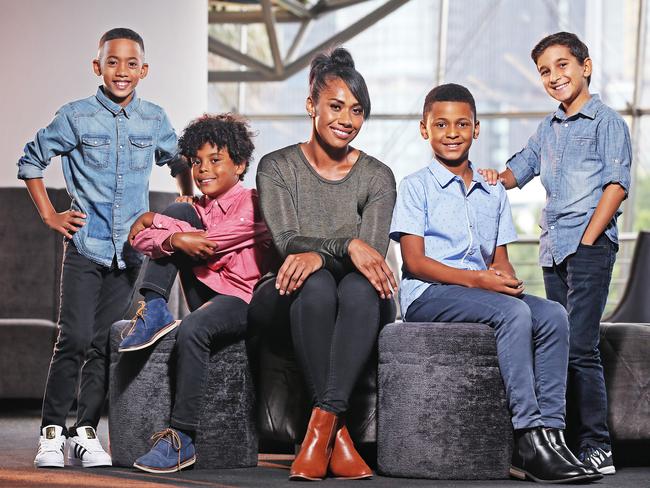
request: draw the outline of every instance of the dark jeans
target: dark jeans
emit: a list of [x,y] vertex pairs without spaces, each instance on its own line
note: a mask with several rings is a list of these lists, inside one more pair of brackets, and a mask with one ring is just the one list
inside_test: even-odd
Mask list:
[[[567,400],[569,430],[574,431],[580,449],[588,446],[610,448],[611,444],[607,422],[607,397],[599,350],[599,332],[600,322],[607,298],[612,271],[618,248],[603,233],[592,246],[580,245],[575,253],[564,260],[561,264],[543,268],[544,281],[547,297],[562,304],[567,309],[570,326],[570,343]],[[577,425],[573,426],[571,421],[575,417]]]
[[567,312],[557,303],[531,295],[523,295],[519,298],[478,288],[470,288],[456,285],[432,284],[408,308],[404,319],[409,322],[474,322],[485,323],[494,329],[499,366],[505,389],[514,429],[520,429],[541,426],[565,429],[565,401],[569,337]]
[[346,411],[351,393],[375,346],[380,326],[393,320],[395,316],[395,306],[393,300],[382,300],[364,276],[356,272],[348,273],[337,282],[329,271],[322,269],[309,276],[300,289],[290,295],[281,296],[275,288],[275,279],[268,279],[256,289],[249,310],[249,320],[261,329],[290,326],[293,345],[305,379],[313,397],[314,405],[338,415]]
[[77,395],[80,366],[81,379],[77,404],[77,415],[76,426],[91,426],[96,428],[99,422],[108,387],[109,365],[109,334],[111,324],[123,318],[130,304],[134,286],[140,267],[131,267],[120,271],[117,267],[108,268],[93,262],[79,253],[71,241],[65,245],[61,282],[61,299],[58,324],[59,331],[51,362],[44,396],[42,414],[42,427],[53,424],[65,427],[66,418]]
[[[198,263],[182,253],[176,253],[171,256],[148,261],[140,290],[149,289],[157,292],[168,298],[176,276],[180,275],[182,287],[191,313],[182,320],[176,336],[176,370],[175,399],[171,419],[171,426],[184,431],[196,431],[202,406],[210,355],[217,348],[245,336],[248,304],[240,298],[215,292],[197,279],[191,270]],[[189,204],[175,203],[163,211],[163,214],[189,223],[196,228],[204,227],[193,207]]]

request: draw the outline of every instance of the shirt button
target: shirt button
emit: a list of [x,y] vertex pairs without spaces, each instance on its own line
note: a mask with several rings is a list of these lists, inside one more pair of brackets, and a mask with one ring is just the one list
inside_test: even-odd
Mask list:
[[119,204],[116,204],[115,207],[118,208],[119,208]]
[[617,163],[620,161],[618,159],[614,159],[614,162]]
[[123,145],[120,145],[119,148],[122,149],[123,147]]
[[565,122],[564,127],[568,127],[568,125],[570,124],[566,123]]
[[554,198],[558,197],[557,196],[557,194],[553,193],[552,196]]
[[118,178],[121,179],[122,177],[122,175],[118,175]]
[[468,254],[473,255],[474,254],[474,250],[472,250],[474,249],[470,250]]
[[119,236],[116,234],[113,235],[115,239],[116,238]]
[[549,227],[551,228],[549,229],[554,230],[555,228],[555,226],[553,225]]

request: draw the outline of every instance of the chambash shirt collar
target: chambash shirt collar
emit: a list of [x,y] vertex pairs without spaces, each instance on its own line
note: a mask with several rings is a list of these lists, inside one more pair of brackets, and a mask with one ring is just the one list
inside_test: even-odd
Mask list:
[[104,92],[104,86],[99,86],[97,90],[96,97],[99,103],[112,113],[116,115],[123,111],[125,115],[129,118],[131,117],[132,113],[136,110],[140,103],[140,100],[134,90],[133,94],[133,98],[125,108],[110,99]]
[[[457,176],[445,167],[434,158],[431,162],[428,167],[430,171],[443,189],[444,188],[449,185]],[[481,175],[476,172],[470,160],[469,166],[472,171],[472,184],[469,190],[477,186],[481,188],[488,193],[491,193],[490,185],[484,181]]]
[[[593,120],[596,116],[598,110],[602,104],[599,95],[595,94],[592,94],[589,99],[580,109],[577,113],[589,118]],[[562,106],[562,104],[560,104],[557,109],[554,113],[550,120],[551,124],[554,120],[564,120],[568,117]]]
[[206,214],[210,213],[215,205],[217,205],[225,215],[226,214],[239,195],[245,190],[241,182],[237,182],[234,186],[227,191],[218,198],[216,199],[204,195],[204,206]]

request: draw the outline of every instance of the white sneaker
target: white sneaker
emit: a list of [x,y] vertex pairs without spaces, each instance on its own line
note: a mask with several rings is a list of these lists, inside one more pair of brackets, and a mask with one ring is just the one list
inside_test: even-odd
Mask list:
[[49,425],[42,428],[42,432],[39,440],[38,451],[34,460],[34,465],[39,468],[44,467],[64,467],[64,449],[66,438],[62,433],[63,427],[55,425]]
[[68,438],[67,455],[67,462],[69,465],[86,467],[112,466],[111,456],[104,451],[98,439],[94,428],[88,426],[76,427],[76,435]]

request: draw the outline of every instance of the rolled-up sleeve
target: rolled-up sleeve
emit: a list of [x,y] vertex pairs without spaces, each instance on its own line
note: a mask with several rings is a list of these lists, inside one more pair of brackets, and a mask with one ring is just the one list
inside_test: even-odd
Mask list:
[[603,169],[602,187],[612,183],[617,183],[628,193],[630,185],[632,156],[631,141],[628,127],[624,120],[620,119],[610,119],[600,124],[598,129],[597,136],[598,152],[603,156],[604,171]]
[[177,232],[183,232],[200,231],[203,229],[197,229],[193,227],[187,222],[179,220],[160,214],[155,214],[152,226],[143,230],[137,234],[131,245],[135,249],[140,252],[155,259],[173,254],[171,252],[163,248],[163,243],[173,234]]
[[164,111],[162,114],[162,120],[155,152],[155,159],[158,166],[168,165],[172,176],[174,177],[186,170],[188,167],[184,159],[180,156],[177,143],[177,135]]
[[18,167],[18,179],[25,179],[42,178],[44,169],[49,165],[52,158],[71,151],[77,146],[77,139],[71,119],[72,115],[70,111],[62,107],[57,113],[51,123],[46,127],[38,131],[33,141],[28,142],[24,148],[24,153],[17,163]]
[[519,188],[523,188],[527,183],[540,174],[541,162],[541,147],[540,143],[541,133],[543,129],[543,124],[549,124],[546,118],[538,127],[535,133],[529,139],[525,147],[520,151],[515,154],[507,161],[506,165],[512,172]]

